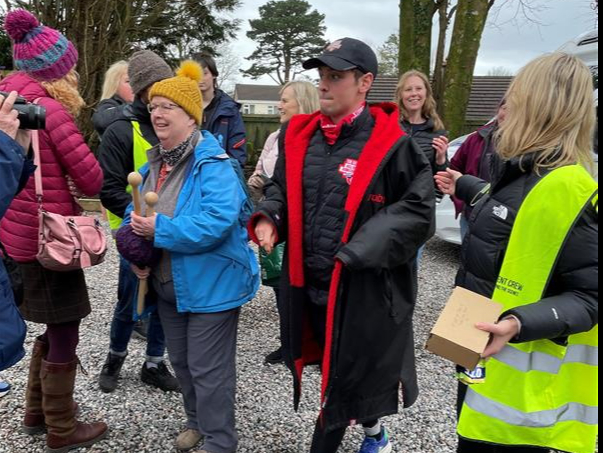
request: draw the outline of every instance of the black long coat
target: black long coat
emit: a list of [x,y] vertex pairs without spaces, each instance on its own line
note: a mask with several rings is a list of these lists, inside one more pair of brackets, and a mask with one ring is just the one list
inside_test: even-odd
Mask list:
[[306,312],[307,303],[304,285],[303,246],[304,211],[302,178],[308,144],[319,126],[319,114],[294,116],[284,135],[284,151],[280,155],[273,179],[266,187],[266,198],[250,222],[250,234],[258,242],[252,229],[260,217],[268,218],[276,225],[280,240],[288,242],[286,251],[279,309],[281,315],[282,340],[286,362],[294,376],[295,407],[299,404],[303,367],[322,358],[323,384],[321,418],[327,431],[399,412],[401,382],[404,407],[408,407],[416,401],[418,394],[415,364],[412,319],[417,293],[416,251],[433,234],[435,205],[431,167],[421,150],[400,128],[397,109],[392,103],[370,107],[375,124],[372,135],[361,154],[345,206],[346,223],[331,283],[328,310],[326,347],[322,351],[308,327]]

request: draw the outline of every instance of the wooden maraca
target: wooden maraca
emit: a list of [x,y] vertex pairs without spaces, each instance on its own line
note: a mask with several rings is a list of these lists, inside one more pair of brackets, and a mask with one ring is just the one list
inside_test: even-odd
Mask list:
[[137,172],[133,172],[128,175],[128,182],[132,188],[132,195],[134,207],[134,211],[137,215],[141,216],[141,202],[140,187],[143,181],[142,175]]
[[[138,316],[142,316],[145,306],[145,299],[148,292],[148,279],[140,279],[139,282],[138,292],[137,309]],[[159,199],[157,194],[153,192],[148,192],[144,197],[147,208],[146,213],[146,217],[152,217],[155,213],[155,207],[157,204]]]
[[[140,317],[144,311],[144,302],[148,292],[149,292],[149,280],[146,278],[141,278],[138,282],[138,303],[135,309]],[[144,196],[144,200],[147,205],[146,217],[153,217],[155,214],[155,207],[159,201],[159,196],[154,192],[149,192]]]

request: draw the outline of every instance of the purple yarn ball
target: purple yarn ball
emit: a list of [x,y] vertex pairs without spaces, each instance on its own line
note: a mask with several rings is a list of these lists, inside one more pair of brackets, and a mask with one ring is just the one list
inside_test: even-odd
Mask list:
[[137,235],[133,231],[131,225],[124,225],[118,231],[116,237],[116,242],[119,253],[128,261],[141,268],[152,267],[158,264],[162,255],[162,251],[154,247],[153,243],[145,238]]

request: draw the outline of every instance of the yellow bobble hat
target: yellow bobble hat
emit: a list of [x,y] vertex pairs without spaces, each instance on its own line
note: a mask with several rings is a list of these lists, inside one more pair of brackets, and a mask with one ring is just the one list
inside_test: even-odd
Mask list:
[[185,110],[189,115],[195,119],[198,125],[202,123],[203,103],[199,84],[202,80],[203,74],[202,68],[196,61],[188,60],[181,63],[180,67],[177,71],[175,77],[163,80],[156,83],[152,86],[149,97],[151,99],[156,96],[161,96],[171,100]]

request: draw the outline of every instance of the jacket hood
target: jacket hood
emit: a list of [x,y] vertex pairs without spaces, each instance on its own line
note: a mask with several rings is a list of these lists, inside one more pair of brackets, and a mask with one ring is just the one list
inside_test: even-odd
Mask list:
[[228,159],[229,157],[214,136],[214,135],[207,131],[201,131],[203,138],[197,145],[195,149],[195,161],[200,163],[214,158],[221,160]]

